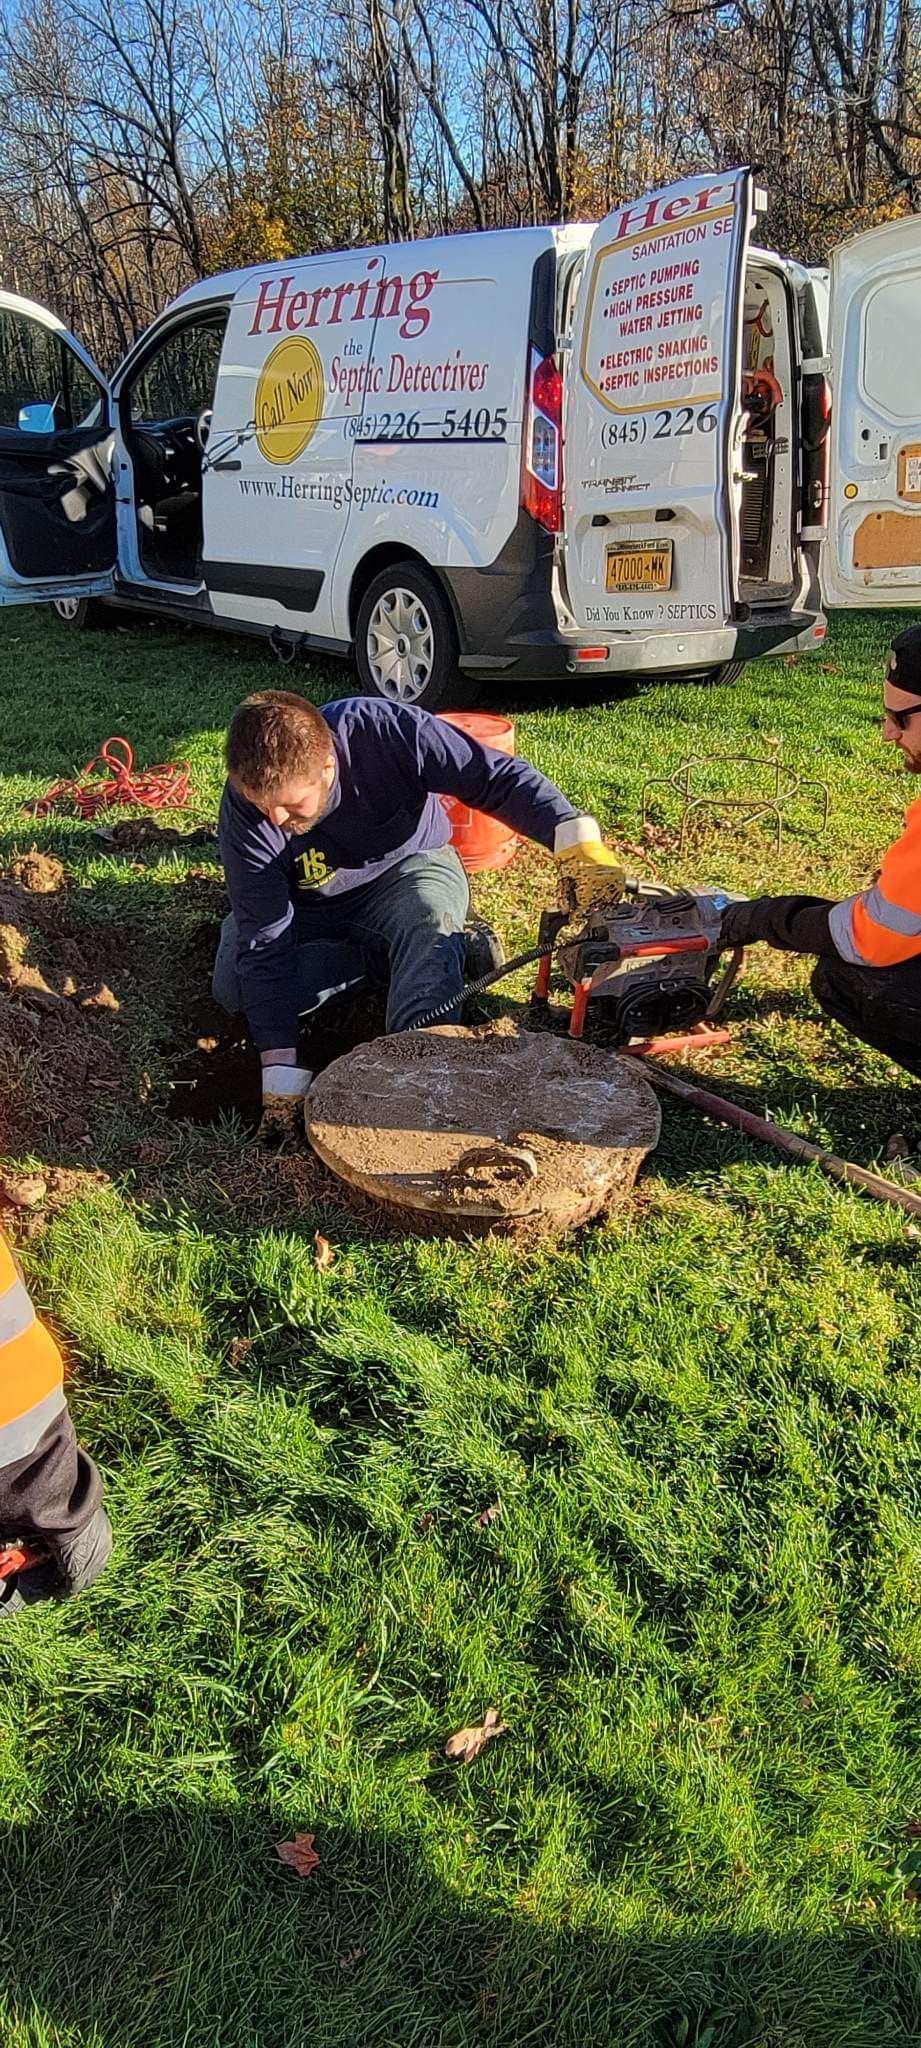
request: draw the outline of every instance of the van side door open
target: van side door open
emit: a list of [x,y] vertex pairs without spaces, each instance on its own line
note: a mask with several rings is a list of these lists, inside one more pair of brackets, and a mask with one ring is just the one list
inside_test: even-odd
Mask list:
[[921,220],[915,215],[864,233],[832,252],[829,356],[832,399],[829,526],[822,559],[823,592],[830,605],[863,607],[921,604],[921,379],[918,362],[921,327]]
[[111,438],[108,387],[90,358],[52,313],[30,301],[0,291],[0,605],[102,594],[112,590],[116,553],[114,484],[111,472]]
[[565,412],[564,508],[565,584],[577,630],[669,632],[724,626],[732,619],[739,581],[742,466],[741,344],[743,279],[752,213],[750,174],[737,170],[721,176],[694,177],[617,209],[595,230],[586,258],[574,318]]

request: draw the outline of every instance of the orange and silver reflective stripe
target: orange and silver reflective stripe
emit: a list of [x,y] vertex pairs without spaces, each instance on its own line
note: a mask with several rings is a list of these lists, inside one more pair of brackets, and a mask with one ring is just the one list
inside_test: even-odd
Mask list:
[[9,1466],[32,1454],[50,1424],[65,1406],[61,1355],[50,1333],[37,1321],[29,1295],[18,1273],[8,1246],[0,1239],[0,1451],[0,1467]]
[[829,913],[829,929],[836,948],[843,959],[854,965],[894,966],[921,953],[921,913],[893,903],[886,897],[877,883],[869,889],[834,905]]

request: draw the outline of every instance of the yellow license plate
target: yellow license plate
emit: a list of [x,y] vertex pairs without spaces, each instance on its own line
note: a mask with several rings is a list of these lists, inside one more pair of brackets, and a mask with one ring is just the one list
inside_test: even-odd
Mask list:
[[673,543],[669,540],[654,544],[628,541],[613,543],[606,550],[605,588],[609,592],[658,592],[670,589],[672,581]]

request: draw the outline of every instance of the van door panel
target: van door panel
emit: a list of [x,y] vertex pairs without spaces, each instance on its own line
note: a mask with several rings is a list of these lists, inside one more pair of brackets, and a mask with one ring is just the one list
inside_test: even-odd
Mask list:
[[326,638],[338,636],[331,605],[332,573],[349,519],[353,445],[348,433],[345,382],[338,376],[359,331],[367,349],[373,324],[367,265],[371,251],[313,257],[249,275],[231,306],[218,377],[203,476],[204,536],[203,576],[216,614]]
[[796,387],[791,341],[793,312],[782,273],[753,253],[746,267],[743,308],[742,397],[744,421],[741,445],[742,486],[740,515],[741,547],[739,594],[745,600],[782,602],[793,597],[796,581],[793,552],[794,496],[798,470],[796,423]]
[[677,628],[724,624],[731,615],[738,568],[741,473],[739,449],[732,446],[740,421],[741,288],[752,210],[750,175],[740,169],[721,177],[694,177],[617,209],[595,231],[580,285],[567,381],[565,420],[565,573],[570,606],[578,629]]
[[856,238],[832,254],[830,337],[832,402],[829,539],[822,563],[823,591],[830,603],[843,606],[921,604],[921,381],[918,374],[918,337],[921,332],[921,221],[914,215]]
[[518,523],[521,495],[521,444],[528,362],[528,333],[537,264],[544,255],[553,264],[549,233],[540,230],[450,237],[386,250],[387,275],[363,392],[353,401],[355,444],[352,511],[346,550],[348,563],[355,564],[376,544],[396,540],[446,571],[487,569],[500,562]]
[[[13,295],[0,293],[0,604],[25,603],[110,591],[115,557],[115,503],[106,386],[89,358],[50,312]],[[24,425],[30,408],[34,419],[39,410],[47,414],[49,431],[35,432]]]

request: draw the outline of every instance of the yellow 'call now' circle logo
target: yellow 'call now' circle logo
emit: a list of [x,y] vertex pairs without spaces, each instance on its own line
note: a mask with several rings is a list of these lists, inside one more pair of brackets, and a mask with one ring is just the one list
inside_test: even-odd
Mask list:
[[322,364],[316,348],[307,337],[286,337],[269,354],[259,375],[255,400],[256,439],[261,452],[269,462],[280,465],[294,461],[308,445],[323,411],[324,381]]

